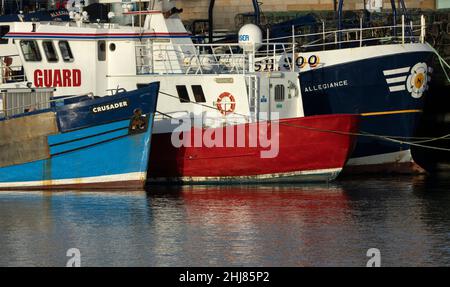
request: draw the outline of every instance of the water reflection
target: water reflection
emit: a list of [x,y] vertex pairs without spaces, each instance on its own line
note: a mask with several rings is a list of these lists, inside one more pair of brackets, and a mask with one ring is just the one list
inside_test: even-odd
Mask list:
[[382,264],[386,266],[408,265],[450,265],[449,178],[400,177],[396,178],[346,180],[332,185],[292,186],[253,186],[151,187],[148,191],[95,193],[81,192],[51,193],[47,192],[25,193],[0,192],[0,266],[46,266],[51,265],[64,266],[67,260],[65,253],[67,249],[75,247],[81,249],[83,266],[337,266],[366,266],[366,250],[373,247],[381,249]]
[[[307,252],[312,246],[323,251],[314,258],[318,264],[323,261],[322,256],[325,251],[321,245],[327,242],[333,245],[337,242],[331,240],[334,225],[345,220],[341,210],[345,210],[348,202],[345,194],[341,188],[335,186],[315,187],[307,187],[284,186],[280,187],[245,187],[237,190],[232,187],[223,187],[185,188],[182,193],[186,208],[186,219],[191,227],[188,234],[192,239],[188,250],[203,250],[196,259],[195,263],[207,262],[214,265],[222,263],[229,265],[251,265],[255,262],[260,262],[264,265],[308,265],[311,253]],[[222,253],[222,258],[213,255]]]

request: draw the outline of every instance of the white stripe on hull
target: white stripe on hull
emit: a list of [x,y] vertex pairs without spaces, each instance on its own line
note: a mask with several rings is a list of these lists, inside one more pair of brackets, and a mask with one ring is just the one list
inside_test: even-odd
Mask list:
[[145,181],[147,175],[146,172],[137,172],[124,174],[102,176],[94,177],[90,177],[71,179],[50,180],[44,181],[13,182],[0,182],[0,188],[21,188],[42,187],[61,186],[72,185],[75,187],[78,185],[84,185],[105,183],[114,182]]
[[[388,70],[383,71],[383,72],[385,76],[389,76],[393,75],[409,73],[410,69],[410,67],[405,67],[403,68]],[[406,81],[406,76],[405,79]]]
[[406,90],[406,86],[404,85],[400,85],[396,86],[390,86],[389,88],[390,92],[397,92]]
[[400,163],[410,163],[414,162],[410,150],[402,151],[371,156],[355,158],[350,159],[347,164],[349,166],[356,166],[377,165],[381,164]]
[[233,183],[270,182],[298,182],[321,181],[330,181],[336,178],[342,170],[342,168],[332,168],[330,169],[322,169],[316,170],[281,173],[260,175],[246,176],[209,177],[190,177],[168,178],[149,178],[148,181],[154,183],[178,182],[187,183],[213,183],[217,182],[228,183]]
[[391,84],[398,83],[402,83],[406,82],[407,78],[407,76],[400,76],[402,77],[388,78],[386,80],[388,84]]

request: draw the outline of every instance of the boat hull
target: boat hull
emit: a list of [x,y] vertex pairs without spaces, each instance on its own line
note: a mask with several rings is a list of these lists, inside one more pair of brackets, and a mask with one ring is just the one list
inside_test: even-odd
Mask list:
[[[225,136],[223,147],[174,147],[172,140],[173,135],[166,133],[153,135],[153,139],[148,178],[150,183],[216,183],[305,182],[330,181],[335,179],[346,162],[354,146],[354,136],[349,135],[358,131],[359,117],[354,115],[330,115],[323,116],[288,119],[268,123],[270,138],[278,136],[278,152],[274,157],[268,158],[263,157],[261,152],[269,150],[261,145],[250,147],[253,135],[249,131],[261,123],[256,123],[237,125],[233,127],[235,132],[246,130],[240,134],[245,134],[245,147],[239,147],[235,136],[232,147],[225,147],[226,140]],[[192,139],[198,130],[192,129],[183,133],[183,138]],[[214,132],[226,134],[226,128],[215,128]],[[273,125],[278,123],[278,132],[274,132]],[[328,131],[339,131],[337,133]]]
[[[411,146],[406,143],[412,141],[420,119],[429,82],[431,78],[431,61],[434,54],[426,44],[409,44],[404,46],[400,45],[388,45],[320,52],[316,53],[324,64],[314,69],[310,69],[300,72],[300,81],[302,89],[302,99],[306,116],[315,115],[350,113],[356,113],[361,114],[361,131],[382,137],[359,136],[355,150],[348,164],[348,171],[369,172],[386,172],[415,173],[425,171],[415,163],[410,151]],[[387,141],[384,137],[393,137],[405,143]],[[422,81],[413,75],[423,73]],[[406,152],[409,156],[398,156],[402,152]]]
[[91,188],[117,188],[130,186],[135,187],[144,187],[146,173],[148,153],[150,147],[151,129],[142,134],[128,136],[128,130],[130,119],[93,128],[88,128],[65,134],[49,136],[48,141],[50,158],[23,164],[0,168],[0,189],[51,189],[74,188],[78,189]]
[[[18,190],[67,189],[97,189],[130,188],[143,187],[145,183],[151,140],[154,113],[156,108],[156,100],[160,84],[155,84],[143,89],[95,100],[83,101],[78,103],[56,107],[49,111],[6,120],[1,123],[3,133],[9,133],[18,134],[11,128],[19,121],[25,124],[21,127],[29,132],[18,143],[12,142],[3,143],[8,149],[2,149],[5,154],[0,160],[0,189],[5,190],[13,189]],[[48,128],[36,128],[43,122],[47,122]],[[33,149],[29,143],[35,143],[39,145],[39,149]],[[13,161],[24,161],[21,163],[10,164]],[[138,108],[142,113],[135,115]],[[137,130],[136,123],[142,124]],[[8,151],[13,156],[5,156]],[[105,111],[95,112],[99,109],[105,109]],[[13,148],[19,144],[21,148]]]

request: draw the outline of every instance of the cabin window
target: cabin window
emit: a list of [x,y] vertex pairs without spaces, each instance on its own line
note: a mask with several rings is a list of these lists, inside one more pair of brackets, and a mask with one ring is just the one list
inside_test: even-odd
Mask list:
[[42,59],[40,51],[36,41],[32,40],[22,40],[21,42],[20,40],[20,45],[25,61],[35,62],[37,61],[41,61]]
[[112,43],[109,45],[109,48],[112,53],[113,52],[116,50],[116,44]]
[[48,62],[58,62],[58,56],[56,52],[56,50],[52,41],[43,41],[42,44],[46,57]]
[[66,41],[59,41],[58,45],[64,62],[73,62],[74,60],[74,59],[69,43]]
[[106,45],[105,41],[99,41],[98,44],[98,61],[105,61],[106,59]]
[[285,86],[280,84],[275,86],[275,101],[278,102],[283,102],[285,99]]
[[192,88],[194,95],[194,96],[196,102],[200,102],[202,103],[206,102],[206,101],[203,90],[201,85],[193,85]]
[[8,32],[9,34],[10,28],[10,26],[0,26],[0,44],[8,44],[8,39],[5,39],[4,37]]
[[186,86],[179,86],[177,85],[176,87],[179,98],[181,103],[189,103],[190,101],[188,93]]

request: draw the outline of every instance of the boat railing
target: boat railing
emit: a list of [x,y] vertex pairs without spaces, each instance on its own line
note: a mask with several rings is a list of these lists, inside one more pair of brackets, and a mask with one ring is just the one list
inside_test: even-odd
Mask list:
[[136,45],[136,71],[137,75],[154,74],[245,74],[255,72],[256,60],[269,60],[276,65],[284,56],[288,57],[293,50],[290,43],[264,43],[255,47],[244,47],[238,44],[174,44],[170,43],[154,43],[150,44],[146,43]]
[[58,106],[95,98],[93,93],[88,93],[66,96],[54,97],[55,88],[11,88],[9,89],[4,89],[0,90],[0,120],[9,118],[21,114],[34,112],[47,109]]
[[364,28],[361,21],[360,28],[328,31],[324,30],[320,33],[316,33],[301,35],[294,35],[295,28],[292,36],[266,40],[260,44],[248,47],[237,44],[220,43],[214,44],[174,44],[169,41],[165,42],[156,41],[149,39],[136,43],[136,71],[137,75],[152,74],[245,74],[255,72],[273,71],[278,69],[281,60],[285,70],[295,69],[291,59],[297,59],[296,53],[311,51],[393,44],[425,43],[426,32],[425,19],[422,15],[420,25],[412,23],[407,24],[403,16],[401,26],[385,26]]
[[39,24],[45,26],[43,25],[52,26],[74,27],[84,28],[105,29],[120,29],[120,25],[117,23],[106,23],[100,22],[78,21],[40,21]]
[[325,26],[325,22],[322,22],[321,31],[314,33],[302,34],[298,34],[294,26],[292,26],[292,35],[283,37],[271,38],[264,39],[265,43],[276,42],[290,42],[296,46],[296,50],[300,51],[309,50],[324,50],[337,49],[349,47],[358,47],[378,45],[391,44],[425,43],[426,35],[426,25],[425,16],[421,15],[420,23],[407,22],[403,14],[401,24],[388,26],[364,27],[362,18],[360,18],[360,27],[337,30],[327,30]]
[[11,89],[5,89],[0,91],[0,119],[7,118],[20,114],[46,109],[50,108],[52,102],[57,100],[52,100],[54,89],[48,88],[39,88],[35,89],[21,88],[13,88]]

